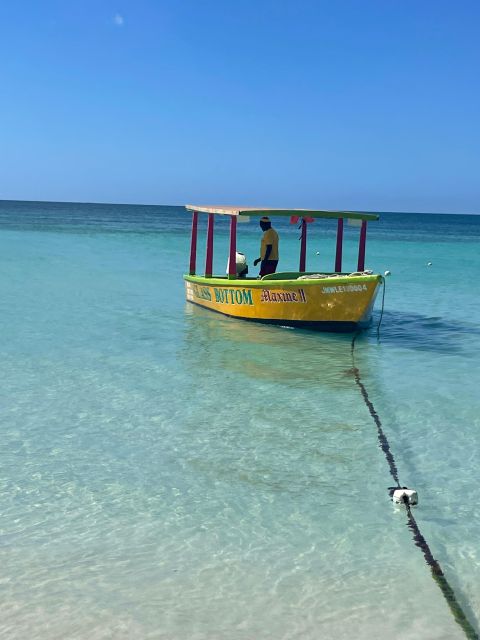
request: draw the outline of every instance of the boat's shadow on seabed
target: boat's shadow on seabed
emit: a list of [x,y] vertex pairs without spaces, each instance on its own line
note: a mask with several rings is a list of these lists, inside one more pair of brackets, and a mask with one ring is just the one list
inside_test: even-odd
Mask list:
[[[379,332],[380,340],[383,344],[425,351],[432,351],[455,354],[463,352],[471,347],[471,338],[477,341],[480,334],[480,327],[474,323],[462,322],[455,320],[449,321],[443,317],[433,316],[427,316],[417,313],[390,310],[384,312]],[[374,315],[371,327],[365,332],[365,336],[371,337],[376,335],[380,315],[377,311]]]

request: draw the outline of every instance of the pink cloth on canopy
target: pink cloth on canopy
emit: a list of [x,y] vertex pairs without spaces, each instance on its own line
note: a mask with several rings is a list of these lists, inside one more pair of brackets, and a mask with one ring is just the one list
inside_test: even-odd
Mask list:
[[[296,224],[299,220],[299,218],[301,217],[294,215],[290,217],[290,224]],[[310,223],[314,222],[314,218],[305,216],[303,216],[303,221],[304,219],[306,223]]]

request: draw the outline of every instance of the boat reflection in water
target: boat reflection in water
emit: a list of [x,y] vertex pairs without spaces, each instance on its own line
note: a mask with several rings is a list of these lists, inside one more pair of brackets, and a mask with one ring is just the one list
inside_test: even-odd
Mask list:
[[[244,322],[212,313],[200,307],[186,304],[186,340],[182,353],[191,368],[202,371],[204,377],[210,370],[217,373],[221,370],[261,381],[281,383],[289,387],[352,387],[351,335],[326,333],[321,335],[313,331],[299,331],[286,327],[275,327]],[[366,366],[363,356],[362,367]]]

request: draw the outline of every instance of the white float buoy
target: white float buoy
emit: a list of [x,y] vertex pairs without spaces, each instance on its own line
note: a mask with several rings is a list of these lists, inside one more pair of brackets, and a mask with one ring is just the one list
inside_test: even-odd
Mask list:
[[432,262],[427,262],[427,266],[432,266]]
[[318,250],[316,253],[317,256],[321,254],[320,253]]
[[391,271],[388,270],[387,269],[384,273],[385,276],[389,276],[391,275]]
[[394,490],[392,494],[392,501],[399,504],[405,502],[412,506],[418,504],[418,495],[416,491],[412,489],[400,488]]

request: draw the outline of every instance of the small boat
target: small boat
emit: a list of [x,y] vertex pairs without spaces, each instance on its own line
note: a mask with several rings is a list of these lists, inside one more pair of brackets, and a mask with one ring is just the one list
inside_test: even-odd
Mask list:
[[[189,273],[184,275],[187,301],[234,318],[292,327],[302,327],[324,331],[352,331],[369,326],[376,296],[383,281],[383,276],[365,270],[365,258],[367,222],[380,219],[377,214],[347,211],[272,209],[247,207],[186,205],[186,209],[192,212],[192,224]],[[272,217],[291,217],[291,222],[299,222],[301,226],[299,271],[270,273],[261,277],[239,277],[237,265],[237,221],[247,221],[265,216]],[[319,218],[337,219],[335,271],[327,273],[314,273],[306,270],[307,235],[307,225]],[[212,275],[213,256],[214,220],[216,215],[230,216],[230,238],[228,256],[228,272],[224,275]],[[343,232],[345,219],[356,221],[360,226],[357,272],[352,273],[342,273]],[[197,275],[196,268],[197,231],[199,214],[207,214],[207,241],[204,275]]]

